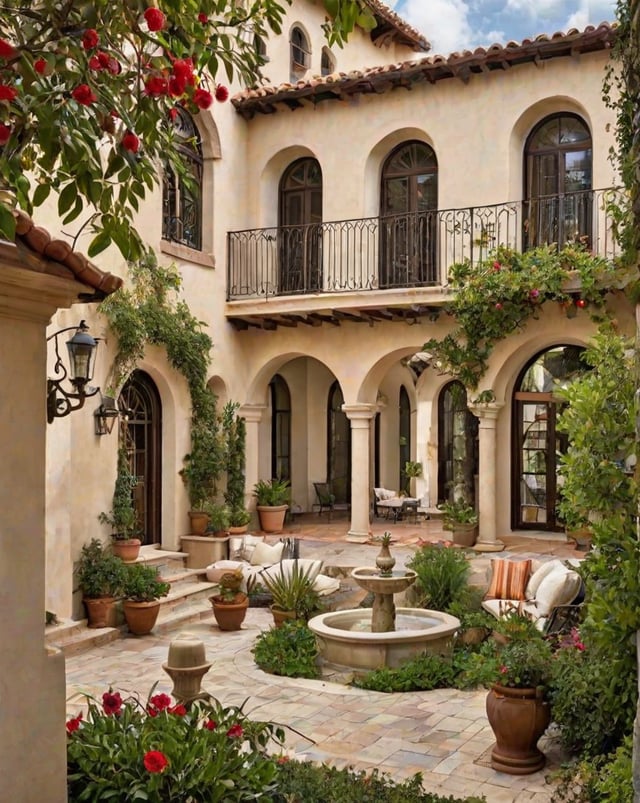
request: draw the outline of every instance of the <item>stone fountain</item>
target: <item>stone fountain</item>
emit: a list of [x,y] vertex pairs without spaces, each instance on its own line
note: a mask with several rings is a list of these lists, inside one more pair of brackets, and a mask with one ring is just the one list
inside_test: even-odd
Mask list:
[[458,619],[446,613],[428,609],[395,607],[394,595],[404,591],[416,581],[416,572],[409,569],[394,570],[395,560],[389,553],[388,542],[384,542],[375,567],[362,567],[354,569],[350,574],[360,586],[374,595],[372,609],[362,608],[331,612],[314,617],[308,623],[309,628],[315,633],[322,658],[329,663],[359,670],[370,670],[383,667],[396,668],[415,655],[427,652],[434,654],[450,654],[453,635],[460,626]]

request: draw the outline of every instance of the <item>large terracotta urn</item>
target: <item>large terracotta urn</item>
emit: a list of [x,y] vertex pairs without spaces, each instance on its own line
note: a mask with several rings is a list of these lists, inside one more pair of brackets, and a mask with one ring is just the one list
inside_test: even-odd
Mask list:
[[284,522],[288,506],[287,504],[275,506],[264,506],[258,505],[257,510],[259,514],[260,524],[261,530],[268,533],[278,533],[282,532],[284,526]]
[[123,604],[124,615],[130,632],[135,635],[146,635],[150,633],[155,625],[160,611],[160,602],[156,600],[141,602],[130,600],[125,600]]
[[544,698],[538,689],[505,687],[495,684],[489,692],[486,699],[486,710],[488,719],[496,738],[496,743],[491,753],[491,765],[493,769],[509,774],[518,775],[530,774],[542,769],[545,763],[545,757],[536,744],[550,723],[550,705]]

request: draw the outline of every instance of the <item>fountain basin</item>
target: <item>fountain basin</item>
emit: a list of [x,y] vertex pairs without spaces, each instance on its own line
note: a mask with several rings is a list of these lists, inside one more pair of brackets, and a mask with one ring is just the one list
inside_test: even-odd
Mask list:
[[396,609],[396,630],[388,632],[371,632],[371,609],[353,609],[326,613],[312,618],[308,623],[309,628],[315,633],[320,654],[325,661],[348,668],[367,671],[384,667],[396,668],[412,657],[425,652],[434,654],[447,655],[451,653],[454,634],[461,624],[457,618],[443,612],[432,610],[400,607]]
[[359,585],[369,592],[386,595],[399,593],[406,590],[409,586],[413,584],[417,576],[416,572],[410,569],[394,570],[390,575],[382,576],[379,570],[368,567],[361,567],[352,570],[351,577],[356,580]]

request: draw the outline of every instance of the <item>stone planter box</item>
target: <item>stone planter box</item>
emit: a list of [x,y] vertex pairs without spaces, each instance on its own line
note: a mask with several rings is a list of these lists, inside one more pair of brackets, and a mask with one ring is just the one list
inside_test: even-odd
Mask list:
[[185,535],[181,537],[181,550],[188,554],[186,563],[186,567],[190,569],[203,569],[212,563],[220,560],[224,560],[228,558],[228,545],[229,537]]

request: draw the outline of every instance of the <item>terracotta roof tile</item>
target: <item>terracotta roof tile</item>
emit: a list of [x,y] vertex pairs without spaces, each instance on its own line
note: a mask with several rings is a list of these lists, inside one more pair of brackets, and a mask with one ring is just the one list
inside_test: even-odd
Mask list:
[[[115,275],[101,270],[80,253],[75,251],[66,241],[53,239],[47,230],[35,224],[31,217],[21,210],[13,210],[16,221],[16,242],[18,246],[23,246],[46,262],[43,268],[43,272],[80,282],[94,289],[96,294],[90,299],[85,298],[82,300],[99,300],[114,292],[122,286],[123,280]],[[24,266],[33,270],[31,263]]]
[[431,48],[430,43],[419,31],[411,26],[384,3],[379,0],[364,0],[378,21],[378,25],[371,34],[374,41],[388,37],[417,51],[428,52]]
[[338,73],[323,77],[316,76],[296,84],[284,83],[278,86],[262,87],[245,90],[233,96],[232,102],[237,111],[248,119],[256,113],[272,113],[281,108],[294,109],[305,105],[303,101],[314,104],[322,101],[360,94],[380,93],[398,86],[408,86],[425,80],[431,83],[444,79],[457,77],[466,81],[471,74],[507,69],[511,66],[535,61],[569,56],[609,49],[615,41],[617,25],[604,22],[597,26],[588,26],[582,31],[574,28],[564,33],[544,34],[517,42],[512,41],[504,45],[497,44],[445,55],[435,55],[400,63]]

